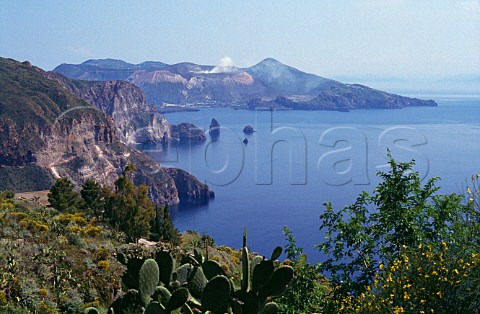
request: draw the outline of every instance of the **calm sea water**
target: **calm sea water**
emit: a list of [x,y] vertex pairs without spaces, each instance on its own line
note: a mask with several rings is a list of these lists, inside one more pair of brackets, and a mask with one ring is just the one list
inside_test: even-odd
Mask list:
[[[227,109],[205,109],[199,112],[172,113],[165,116],[172,123],[190,122],[207,130],[212,118],[217,119],[222,127],[220,140],[215,142],[208,138],[206,142],[198,144],[173,144],[166,148],[149,147],[147,152],[162,164],[187,170],[209,185],[216,193],[216,199],[202,206],[182,202],[172,209],[173,222],[181,231],[192,229],[211,234],[217,243],[237,248],[241,246],[243,227],[247,227],[249,247],[253,250],[268,256],[276,245],[285,245],[281,227],[288,225],[312,262],[320,261],[325,257],[313,246],[323,239],[323,233],[319,231],[320,222],[319,217],[324,208],[323,203],[328,200],[338,209],[353,202],[361,191],[372,192],[378,181],[376,174],[378,170],[385,170],[387,146],[396,160],[406,161],[416,159],[416,168],[424,179],[439,175],[443,193],[461,192],[466,178],[480,171],[480,98],[435,98],[440,107],[410,108],[399,110],[357,110],[352,112],[296,111],[259,112]],[[242,131],[245,125],[252,125],[257,132],[246,137]],[[243,143],[244,138],[248,138],[248,144]]]

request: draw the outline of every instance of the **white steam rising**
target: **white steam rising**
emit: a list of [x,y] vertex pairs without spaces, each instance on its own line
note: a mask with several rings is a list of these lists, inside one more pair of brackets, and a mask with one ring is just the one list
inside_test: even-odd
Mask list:
[[228,57],[230,56],[225,56],[220,60],[218,65],[213,68],[212,70],[208,71],[208,73],[223,73],[232,72],[236,70],[236,67],[232,64],[234,64],[232,58]]

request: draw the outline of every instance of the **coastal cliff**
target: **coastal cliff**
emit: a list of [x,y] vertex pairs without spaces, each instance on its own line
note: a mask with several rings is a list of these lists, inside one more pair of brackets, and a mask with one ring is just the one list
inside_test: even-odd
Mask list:
[[[54,178],[67,177],[78,186],[90,177],[104,185],[112,185],[127,164],[134,163],[137,167],[133,180],[137,184],[149,184],[149,197],[155,202],[161,204],[176,204],[179,200],[179,194],[173,176],[150,157],[124,143],[124,138],[118,135],[119,128],[113,118],[102,110],[86,101],[57,80],[50,80],[47,73],[27,62],[22,63],[9,59],[0,58],[0,175],[4,180],[0,185],[0,189],[9,188],[17,192],[35,189],[45,189],[45,184],[52,183]],[[43,174],[43,179],[38,183],[23,184],[16,175],[23,173],[15,169],[28,169],[38,176]],[[200,190],[209,191],[208,187],[186,172],[181,178],[188,177],[193,195]],[[115,90],[115,82],[104,86],[108,91]],[[182,194],[190,193],[182,188]],[[122,95],[122,91],[117,91],[117,95]],[[208,196],[206,192],[202,195]]]
[[44,72],[47,78],[55,80],[76,96],[96,107],[113,118],[118,136],[121,141],[126,144],[153,142],[157,143],[170,140],[170,126],[167,121],[161,114],[157,112],[155,106],[150,106],[142,91],[134,85],[123,81],[82,81],[69,79],[57,73],[51,72]]

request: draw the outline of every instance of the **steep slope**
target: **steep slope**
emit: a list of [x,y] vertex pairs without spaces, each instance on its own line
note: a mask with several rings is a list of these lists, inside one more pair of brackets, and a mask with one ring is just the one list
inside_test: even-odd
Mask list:
[[97,107],[103,112],[113,117],[116,129],[116,133],[122,142],[126,144],[152,142],[156,143],[161,142],[170,138],[170,127],[167,121],[161,114],[157,112],[155,107],[150,107],[142,91],[137,87],[127,82],[121,81],[114,81],[94,82],[74,80],[65,77],[57,73],[51,72],[46,72],[46,77],[55,80],[61,84],[76,96],[86,101],[93,106]]
[[[113,118],[71,93],[67,88],[56,81],[47,79],[44,71],[31,65],[27,62],[22,63],[9,59],[0,58],[0,177],[5,178],[0,184],[0,190],[10,186],[6,186],[6,182],[17,183],[17,174],[23,173],[15,169],[29,167],[34,169],[36,175],[40,175],[43,170],[49,173],[48,181],[55,177],[68,177],[78,185],[89,177],[110,186],[128,163],[134,163],[138,166],[134,178],[136,184],[144,183],[150,186],[149,195],[153,201],[160,203],[177,203],[180,196],[172,176],[155,161],[146,155],[122,143],[117,137]],[[202,190],[204,195],[210,196],[208,187],[192,178],[197,185],[195,191]],[[18,192],[24,189],[24,185],[16,185],[13,189]],[[42,186],[33,186],[37,189],[44,189],[44,181]]]
[[[359,108],[402,108],[408,106],[436,106],[435,102],[409,98],[374,90],[365,86],[345,84],[334,80],[303,72],[271,58],[268,58],[251,67],[243,69],[234,67],[227,67],[199,65],[187,62],[171,65],[165,65],[155,69],[146,67],[142,69],[137,65],[138,69],[132,72],[125,80],[141,88],[150,102],[189,105],[244,106],[250,108],[278,108],[320,110],[335,110],[346,111]],[[65,71],[65,64],[53,70],[72,77],[71,71]],[[110,67],[111,72],[117,70],[120,74],[126,65],[120,64]],[[72,67],[84,67],[86,77],[97,75],[91,71],[89,73],[83,64]],[[74,77],[81,77],[80,73],[73,73]],[[104,61],[103,67],[108,67],[108,62]]]
[[344,85],[339,82],[311,74],[303,72],[295,68],[283,64],[272,58],[268,58],[245,70],[256,79],[261,81],[266,86],[279,95],[309,95],[316,94],[320,91],[328,89],[334,86]]

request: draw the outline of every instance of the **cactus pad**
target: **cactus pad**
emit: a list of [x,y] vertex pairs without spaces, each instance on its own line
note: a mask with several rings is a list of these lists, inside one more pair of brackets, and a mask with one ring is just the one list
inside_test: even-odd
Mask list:
[[155,292],[157,284],[159,280],[159,268],[155,260],[151,259],[147,259],[143,264],[139,272],[139,291],[146,306],[149,303],[151,295]]
[[210,280],[204,289],[201,300],[202,308],[203,311],[222,312],[227,308],[230,294],[230,284],[228,278],[222,275],[214,277],[212,280]]
[[169,283],[172,279],[172,274],[175,268],[175,260],[171,254],[171,253],[161,250],[163,251],[158,252],[155,257],[155,261],[157,262],[160,272],[160,280],[164,285],[168,285]]
[[277,246],[273,251],[271,256],[271,260],[274,261],[278,259],[282,253],[282,248],[281,246]]
[[260,290],[259,295],[266,297],[271,296],[275,296],[281,294],[293,277],[294,272],[292,267],[288,266],[281,266],[275,270],[272,276],[267,285],[266,285]]
[[268,302],[270,303],[266,303],[264,307],[260,313],[263,314],[274,314],[278,313],[279,309],[279,307],[277,303],[273,302]]
[[161,304],[166,306],[170,300],[171,294],[169,290],[163,286],[157,286],[154,293],[152,297],[154,301],[158,301]]
[[174,291],[167,305],[166,310],[167,312],[173,311],[181,307],[185,304],[188,299],[189,295],[189,293],[188,289],[182,287]]
[[165,314],[169,313],[163,307],[160,303],[154,301],[149,304],[145,310],[144,314]]
[[248,291],[249,287],[250,279],[250,266],[249,253],[248,248],[244,246],[242,249],[242,276],[241,287],[243,291]]
[[213,260],[209,260],[204,262],[202,266],[203,272],[206,278],[209,280],[218,275],[225,275],[225,272],[218,262]]
[[139,285],[138,278],[140,269],[143,264],[143,260],[137,258],[133,258],[128,260],[127,267],[127,271],[122,277],[122,281],[127,288],[130,289],[138,289],[138,283]]
[[252,292],[256,292],[263,288],[268,282],[272,276],[274,272],[274,266],[272,261],[270,260],[263,260],[253,269],[252,282]]
[[201,267],[195,266],[188,276],[188,282],[187,287],[193,297],[200,298],[205,287],[208,281],[203,272]]
[[98,310],[94,307],[89,307],[85,309],[83,313],[86,314],[99,314]]

